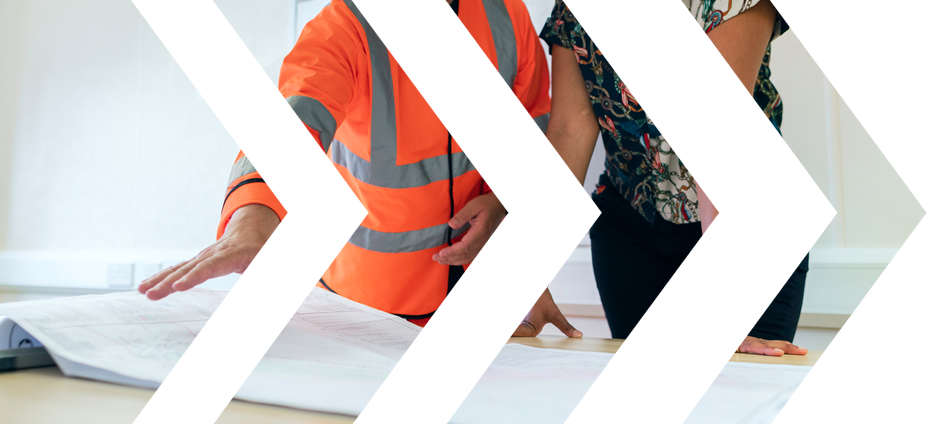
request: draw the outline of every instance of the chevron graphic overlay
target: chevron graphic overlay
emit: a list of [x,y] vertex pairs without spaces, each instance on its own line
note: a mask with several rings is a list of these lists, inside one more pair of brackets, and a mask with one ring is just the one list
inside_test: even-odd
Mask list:
[[[684,421],[717,375],[836,213],[697,23],[680,1],[620,1],[570,0],[569,7],[628,86],[719,210],[717,218],[569,418],[570,423],[608,422],[621,410],[625,421],[636,423],[678,424]],[[636,34],[638,44],[633,61],[624,34]],[[726,117],[725,125],[708,125],[706,115]],[[623,16],[622,35],[615,23]]]
[[[930,223],[925,215],[918,225],[854,312],[778,417],[775,423],[866,422],[926,422],[926,406],[930,391],[926,383],[930,375],[930,364],[921,356],[930,349],[930,339],[926,338],[927,306],[930,301],[930,280],[925,267],[930,249]],[[809,52],[924,209],[930,207],[930,186],[926,182],[926,163],[930,155],[930,138],[927,134],[925,103],[930,91],[922,79],[922,72],[927,66],[923,43],[930,4],[924,1],[904,0],[881,5],[892,6],[892,15],[885,20],[875,13],[878,5],[860,1],[845,2],[840,5],[821,1],[777,0],[775,4]],[[900,352],[891,360],[884,359],[889,352]]]
[[598,216],[599,211],[478,45],[446,4],[437,0],[409,0],[397,3],[380,0],[354,0],[359,9],[508,210],[508,216],[364,410],[356,423],[434,423],[447,422]]
[[140,424],[189,423],[211,423],[215,421],[332,261],[366,215],[365,210],[213,2],[209,0],[132,0],[135,5],[238,145],[243,149],[289,213],[135,421]]

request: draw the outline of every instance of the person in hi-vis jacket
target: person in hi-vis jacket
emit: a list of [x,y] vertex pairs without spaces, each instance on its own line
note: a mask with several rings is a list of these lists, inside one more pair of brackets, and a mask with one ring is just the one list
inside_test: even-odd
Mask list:
[[[369,212],[317,285],[352,300],[407,319],[424,326],[505,216],[505,209],[351,0],[335,0],[304,28],[293,50],[284,59],[278,84],[282,94]],[[187,290],[211,278],[244,271],[287,213],[246,157],[240,152],[231,171],[216,242],[192,259],[165,270],[144,281],[138,290],[154,300],[164,298],[173,292]],[[548,63],[525,6],[520,0],[449,0],[452,9],[545,133],[550,110]],[[551,322],[570,338],[582,335],[567,322],[546,290],[514,334],[532,336]]]

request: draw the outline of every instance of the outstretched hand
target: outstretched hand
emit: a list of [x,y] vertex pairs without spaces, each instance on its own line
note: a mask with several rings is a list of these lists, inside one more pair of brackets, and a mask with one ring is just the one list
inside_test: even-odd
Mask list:
[[152,300],[159,300],[174,292],[187,290],[208,280],[234,273],[243,273],[270,236],[280,221],[275,212],[264,205],[245,205],[235,212],[223,237],[191,259],[161,271],[145,280],[138,286],[138,291]]

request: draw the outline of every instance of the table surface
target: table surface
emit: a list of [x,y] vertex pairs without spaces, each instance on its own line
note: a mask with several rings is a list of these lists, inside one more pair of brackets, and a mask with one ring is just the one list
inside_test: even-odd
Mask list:
[[[150,390],[76,378],[65,378],[56,367],[51,367],[12,372],[0,373],[0,424],[66,423],[73,424],[89,423],[100,424],[132,422],[142,409],[154,392]],[[306,411],[234,400],[227,407],[216,423],[225,424],[267,422],[313,424],[350,423],[354,421],[354,417]],[[598,352],[615,353],[623,341],[614,339],[572,339],[550,336],[533,338],[512,338],[510,342],[536,347]],[[805,356],[764,357],[755,355],[734,354],[730,361],[774,364],[813,365],[820,356],[820,352],[811,352]]]

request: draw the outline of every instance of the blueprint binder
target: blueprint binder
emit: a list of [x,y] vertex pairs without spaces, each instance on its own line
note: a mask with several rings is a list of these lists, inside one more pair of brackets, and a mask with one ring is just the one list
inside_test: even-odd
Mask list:
[[8,318],[0,317],[0,372],[39,367],[53,366],[56,364],[41,343]]

